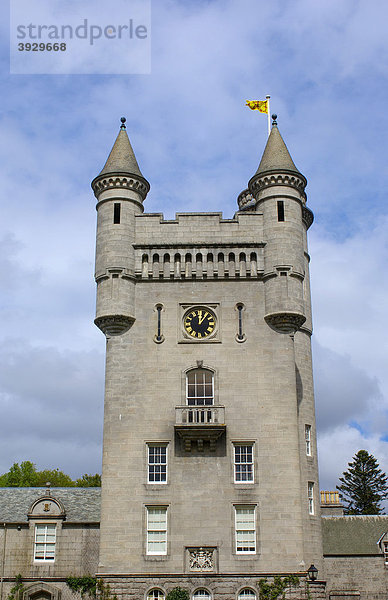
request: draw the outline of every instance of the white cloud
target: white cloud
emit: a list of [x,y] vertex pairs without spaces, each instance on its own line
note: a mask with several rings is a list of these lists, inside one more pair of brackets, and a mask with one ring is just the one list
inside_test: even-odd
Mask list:
[[[93,434],[86,448],[80,426],[95,395],[103,393],[102,336],[93,326],[94,304],[93,263],[95,219],[94,200],[88,184],[102,167],[112,145],[122,114],[128,117],[128,129],[141,169],[152,186],[144,209],[172,216],[175,211],[212,210],[231,216],[236,208],[236,198],[256,169],[266,140],[266,118],[245,108],[245,99],[271,95],[272,110],[279,114],[279,126],[298,167],[309,177],[309,203],[317,217],[310,234],[315,339],[314,366],[321,431],[321,474],[325,482],[336,469],[332,455],[333,442],[342,434],[342,461],[344,465],[361,446],[385,453],[386,413],[388,408],[387,343],[385,309],[387,293],[386,248],[388,170],[386,164],[388,117],[386,110],[388,42],[386,32],[388,6],[381,0],[365,3],[301,0],[258,4],[256,0],[196,2],[153,2],[152,17],[153,62],[151,76],[105,77],[3,77],[3,110],[0,158],[3,170],[0,274],[5,291],[0,309],[4,363],[1,392],[16,433],[1,447],[5,470],[17,458],[52,457],[53,466],[77,468],[81,461],[97,463],[100,455]],[[53,429],[61,442],[41,438],[40,422]],[[29,423],[24,412],[33,405],[37,410]],[[64,424],[62,433],[54,422],[57,417]],[[71,400],[65,416],[61,412],[71,396]],[[69,382],[64,381],[65,372],[73,373]],[[79,461],[70,448],[79,448]],[[80,369],[88,376],[82,381]],[[50,377],[44,377],[49,364]]]
[[334,490],[336,485],[339,483],[338,479],[348,467],[348,463],[351,462],[354,456],[360,449],[364,449],[375,456],[378,462],[380,467],[384,472],[388,473],[388,443],[380,440],[378,436],[365,437],[357,428],[348,426],[335,428],[322,434],[319,439],[318,449],[320,468],[320,485],[321,489],[330,490]]

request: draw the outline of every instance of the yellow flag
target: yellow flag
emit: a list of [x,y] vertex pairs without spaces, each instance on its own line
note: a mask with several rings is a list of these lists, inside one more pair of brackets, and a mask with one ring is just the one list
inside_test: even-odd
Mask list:
[[268,114],[268,100],[260,101],[251,101],[247,100],[246,102],[246,106],[253,110],[258,110],[259,112]]

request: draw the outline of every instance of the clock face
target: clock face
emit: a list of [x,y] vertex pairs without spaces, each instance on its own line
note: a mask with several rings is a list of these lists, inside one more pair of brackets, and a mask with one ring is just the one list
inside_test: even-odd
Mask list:
[[210,310],[203,307],[190,309],[184,316],[184,329],[189,336],[196,339],[202,339],[211,335],[215,331],[216,318],[214,313]]

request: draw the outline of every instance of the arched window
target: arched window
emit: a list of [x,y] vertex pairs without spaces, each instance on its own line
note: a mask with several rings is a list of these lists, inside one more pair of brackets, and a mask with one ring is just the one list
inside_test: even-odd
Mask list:
[[238,600],[256,600],[256,594],[253,589],[249,588],[243,588],[239,593],[237,599]]
[[211,599],[211,595],[210,594],[206,589],[202,588],[197,590],[196,590],[192,596],[193,600],[209,600]]
[[156,588],[152,588],[154,589],[149,590],[147,594],[147,600],[165,600],[165,596],[164,592],[160,589]]
[[197,369],[193,369],[187,372],[186,377],[186,400],[188,405],[203,406],[214,405],[214,373],[208,369],[199,368]]

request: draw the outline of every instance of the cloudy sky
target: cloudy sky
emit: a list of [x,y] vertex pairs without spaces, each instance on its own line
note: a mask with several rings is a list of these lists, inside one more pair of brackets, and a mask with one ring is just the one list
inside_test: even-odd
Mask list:
[[[277,113],[280,130],[299,169],[308,177],[308,202],[316,217],[309,237],[315,333],[313,343],[321,480],[321,489],[333,489],[351,457],[362,447],[373,453],[388,472],[387,266],[388,190],[387,144],[388,124],[388,4],[383,0],[274,0],[265,3],[254,0],[152,0],[151,61],[149,74],[106,74],[107,65],[117,65],[117,58],[107,45],[94,45],[102,73],[91,67],[92,74],[34,75],[10,74],[8,14],[1,19],[1,152],[2,178],[0,238],[1,311],[0,350],[0,472],[5,472],[14,461],[33,460],[39,468],[59,467],[74,476],[100,471],[104,365],[104,338],[93,324],[95,293],[93,277],[95,230],[95,202],[89,183],[103,165],[117,133],[121,115],[127,116],[128,131],[142,171],[152,185],[145,209],[172,217],[176,211],[221,211],[230,218],[236,210],[236,198],[256,169],[266,141],[266,117],[244,107],[245,99],[262,99],[271,94],[271,110]],[[81,7],[90,11],[90,0],[53,0],[49,6]],[[128,22],[131,0],[127,0],[128,9],[115,14],[115,22]],[[106,5],[102,0],[93,0],[95,14]],[[28,5],[38,10],[41,0],[30,0]]]

